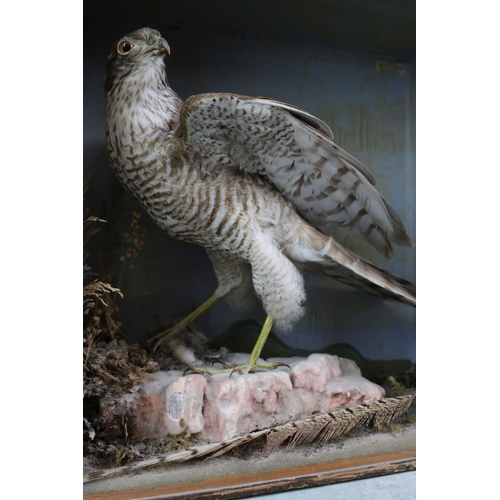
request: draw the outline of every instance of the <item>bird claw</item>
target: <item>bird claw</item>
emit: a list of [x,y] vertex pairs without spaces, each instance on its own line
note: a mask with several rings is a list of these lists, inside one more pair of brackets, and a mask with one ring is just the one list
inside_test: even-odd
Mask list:
[[291,368],[288,364],[281,362],[276,362],[274,363],[273,364],[274,368],[277,368],[281,366],[286,367],[289,369],[291,369]]
[[233,374],[238,373],[241,375],[253,373],[258,369],[267,370],[274,370],[280,366],[284,366],[290,368],[290,366],[284,363],[280,362],[269,364],[257,364],[251,365],[246,363],[238,365],[232,367],[226,362],[220,362],[223,364],[224,368],[220,370],[211,370],[208,368],[190,366],[184,371],[183,376],[191,373],[213,375],[223,373],[229,373],[229,377],[231,378]]
[[227,368],[231,368],[231,366],[228,362],[217,360],[212,360],[211,365],[214,366],[214,364],[218,363],[222,365],[223,367],[227,369]]
[[281,362],[276,362],[271,364],[258,364],[252,365],[246,364],[240,365],[233,367],[230,373],[230,377],[236,372],[243,374],[253,373],[259,368],[263,370],[273,370],[281,366],[288,367],[286,368],[292,369],[288,364]]
[[[239,372],[237,373],[242,374],[244,373],[242,369],[244,367],[240,366],[237,366],[233,367],[229,375],[229,379],[235,372]],[[246,373],[249,373],[253,370],[250,370]]]
[[224,368],[231,368],[231,364],[226,360],[220,356],[212,356],[205,359],[210,360],[210,362],[212,366],[217,363],[221,364]]

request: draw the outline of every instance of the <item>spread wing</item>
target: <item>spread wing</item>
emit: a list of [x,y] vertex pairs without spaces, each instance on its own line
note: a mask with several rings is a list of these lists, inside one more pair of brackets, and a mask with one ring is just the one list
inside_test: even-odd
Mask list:
[[263,176],[287,199],[292,202],[299,214],[313,225],[327,232],[329,228],[347,226],[359,233],[379,251],[387,257],[392,255],[392,242],[405,246],[413,245],[400,219],[390,205],[374,187],[375,180],[364,165],[333,142],[333,134],[328,126],[317,118],[298,108],[265,98],[255,98],[229,94],[201,94],[189,98],[182,108],[181,119],[176,135],[183,138],[188,146],[205,160],[202,168],[213,169],[231,167]]

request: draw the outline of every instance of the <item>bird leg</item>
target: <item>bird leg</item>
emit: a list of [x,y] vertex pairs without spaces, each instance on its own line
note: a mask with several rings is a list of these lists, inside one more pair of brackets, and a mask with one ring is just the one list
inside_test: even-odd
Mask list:
[[162,344],[168,344],[170,340],[177,335],[185,331],[190,323],[197,319],[202,313],[209,309],[212,305],[216,303],[220,296],[219,294],[215,293],[205,302],[185,318],[172,327],[158,334],[147,341],[148,345],[154,343],[153,352]]
[[191,370],[197,373],[206,373],[210,374],[229,373],[231,375],[236,372],[243,374],[247,374],[255,371],[256,368],[272,370],[280,366],[289,366],[283,363],[274,363],[258,364],[257,362],[270,332],[274,321],[272,317],[268,315],[265,321],[258,338],[247,362],[237,366],[220,370],[211,370],[204,368],[193,367]]
[[[271,316],[267,315],[266,319],[263,326],[258,338],[247,362],[243,365],[241,367],[244,371],[237,370],[238,366],[232,371],[238,371],[241,373],[248,373],[254,370],[257,365],[257,361],[259,358],[266,341],[271,330],[273,322],[273,318]],[[277,367],[273,365],[268,365],[267,364],[268,369],[273,369]],[[266,365],[262,365],[259,367],[265,367]]]

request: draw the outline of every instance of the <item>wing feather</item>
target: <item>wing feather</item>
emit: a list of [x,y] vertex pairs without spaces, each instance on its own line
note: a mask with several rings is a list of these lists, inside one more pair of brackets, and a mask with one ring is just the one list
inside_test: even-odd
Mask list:
[[328,125],[323,121],[298,107],[267,98],[260,97],[252,100],[255,102],[260,102],[266,105],[270,105],[284,109],[297,118],[319,132],[328,139],[333,140],[334,136],[332,131]]
[[196,153],[202,156],[206,169],[234,168],[266,177],[284,197],[293,203],[298,213],[312,224],[325,230],[346,226],[358,232],[379,251],[388,257],[392,255],[391,241],[407,247],[412,244],[399,218],[389,204],[374,187],[375,179],[364,165],[333,142],[333,133],[325,123],[299,108],[266,98],[254,98],[230,94],[202,94],[188,98],[183,107],[178,133]]

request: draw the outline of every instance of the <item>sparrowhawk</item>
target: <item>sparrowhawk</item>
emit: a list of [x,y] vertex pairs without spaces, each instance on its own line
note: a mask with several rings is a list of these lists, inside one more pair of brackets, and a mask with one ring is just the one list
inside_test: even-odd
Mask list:
[[345,283],[414,305],[416,296],[412,284],[371,264],[340,244],[332,235],[335,228],[346,227],[359,234],[385,256],[392,255],[392,243],[409,247],[412,243],[395,211],[374,187],[375,179],[365,166],[333,142],[333,133],[323,121],[296,107],[266,98],[223,93],[195,95],[183,102],[167,83],[164,57],[171,49],[157,30],[142,28],[121,38],[108,57],[106,82],[107,140],[110,162],[118,177],[159,226],[172,236],[204,247],[213,265],[219,286],[210,299],[169,332],[178,332],[221,297],[237,303],[250,294],[257,294],[267,315],[263,330],[247,364],[237,368],[241,373],[254,370],[262,347],[273,323],[281,331],[287,331],[304,313],[305,292],[302,271],[323,272]]

